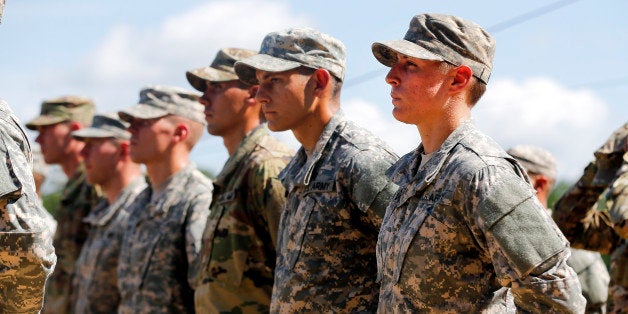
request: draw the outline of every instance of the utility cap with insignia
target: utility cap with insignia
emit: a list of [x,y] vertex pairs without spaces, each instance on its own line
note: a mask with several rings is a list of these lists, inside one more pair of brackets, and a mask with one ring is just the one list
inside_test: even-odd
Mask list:
[[35,130],[40,126],[51,125],[67,121],[71,121],[80,122],[83,126],[87,126],[91,125],[95,108],[93,101],[88,98],[80,96],[65,96],[46,100],[42,103],[40,115],[27,123],[26,126],[28,129]]
[[439,14],[421,14],[413,17],[408,30],[402,40],[396,40],[372,43],[372,51],[376,59],[381,63],[389,67],[394,66],[397,62],[397,53],[411,57],[427,60],[444,61],[456,66],[465,65],[471,68],[475,77],[483,83],[488,83],[492,68],[495,49],[495,41],[487,32],[478,25],[470,21],[458,17]]
[[204,113],[204,106],[198,102],[198,95],[189,91],[175,87],[163,86],[150,86],[141,90],[139,103],[136,105],[118,112],[119,117],[125,121],[130,122],[134,119],[139,119],[146,120],[160,118],[169,115],[176,115],[194,121],[205,124]]
[[302,66],[314,69],[324,68],[341,81],[344,79],[346,58],[346,50],[344,44],[336,38],[313,29],[303,28],[299,29],[289,29],[282,31],[269,33],[264,39],[258,54],[235,63],[235,70],[240,80],[251,85],[258,84],[255,74],[256,70],[271,72],[282,72],[298,68]]
[[248,57],[255,55],[258,52],[252,50],[237,48],[223,48],[218,53],[210,66],[191,70],[186,72],[186,76],[189,83],[197,90],[201,92],[205,92],[206,86],[206,82],[223,82],[239,80],[234,69],[234,65],[236,62]]
[[531,173],[540,174],[552,179],[555,179],[557,174],[557,164],[554,156],[548,151],[540,147],[529,145],[516,145],[508,150],[507,153],[516,159],[526,171]]
[[126,122],[121,120],[116,113],[104,113],[95,115],[93,120],[92,127],[84,128],[72,132],[73,137],[79,140],[83,140],[86,138],[114,138],[124,140],[128,140],[131,138],[131,134],[127,130],[129,124]]

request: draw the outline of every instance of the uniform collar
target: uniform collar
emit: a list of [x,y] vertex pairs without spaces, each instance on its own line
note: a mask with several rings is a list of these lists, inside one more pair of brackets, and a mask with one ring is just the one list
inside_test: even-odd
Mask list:
[[334,114],[331,119],[325,127],[318,140],[312,153],[311,157],[308,158],[303,147],[301,147],[286,169],[298,169],[298,171],[294,177],[290,178],[286,177],[288,172],[292,173],[295,171],[284,171],[280,174],[280,178],[285,186],[305,186],[309,185],[314,168],[322,156],[326,146],[331,140],[332,136],[340,124],[346,121],[343,112],[340,110]]

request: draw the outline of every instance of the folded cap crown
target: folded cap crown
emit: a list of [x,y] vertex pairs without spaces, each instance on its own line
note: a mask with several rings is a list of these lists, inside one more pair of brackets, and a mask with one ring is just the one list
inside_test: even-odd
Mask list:
[[421,14],[413,17],[403,40],[397,40],[382,42],[375,42],[372,46],[372,51],[377,60],[387,66],[393,66],[397,61],[397,53],[421,59],[441,61],[445,61],[457,66],[465,65],[471,68],[475,77],[483,83],[488,83],[492,69],[495,49],[495,41],[485,30],[473,22],[454,16],[438,14]]
[[235,71],[241,80],[249,84],[258,84],[254,71],[259,70],[270,72],[281,72],[291,70],[303,66],[315,69],[324,68],[341,81],[345,78],[346,49],[341,41],[329,35],[310,28],[293,28],[282,31],[269,33],[264,39],[258,54],[235,63]]
[[186,72],[186,77],[189,83],[198,91],[204,92],[206,87],[206,82],[222,82],[238,80],[238,77],[235,72],[234,68],[234,64],[238,61],[256,54],[258,53],[256,51],[239,48],[223,48],[218,52],[210,66],[191,70]]
[[129,122],[135,118],[140,119],[153,119],[163,117],[170,114],[186,118],[190,120],[205,124],[204,115],[204,108],[198,101],[198,95],[189,91],[175,87],[163,86],[150,86],[145,88],[140,91],[140,99],[138,104],[124,110],[119,111],[118,114],[122,120]]
[[26,122],[27,129],[36,130],[38,126],[42,126],[56,124],[61,122],[70,121],[80,122],[83,126],[88,126],[91,124],[95,108],[93,101],[88,98],[80,96],[63,96],[61,97],[44,100],[41,106],[40,115],[27,123]]

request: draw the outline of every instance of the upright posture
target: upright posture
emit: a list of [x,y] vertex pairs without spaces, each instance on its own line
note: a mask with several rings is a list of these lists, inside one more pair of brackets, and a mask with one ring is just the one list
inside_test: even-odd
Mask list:
[[[582,292],[587,302],[586,307],[586,313],[606,313],[606,303],[608,295],[609,273],[603,260],[600,253],[585,250],[575,249],[571,249],[571,255],[567,262],[574,270],[577,274],[582,288]],[[551,153],[539,147],[528,145],[518,145],[509,149],[507,153],[516,159],[526,171],[530,179],[532,185],[541,204],[547,208],[548,203],[548,198],[553,188],[557,171],[556,163],[555,159]]]
[[229,312],[252,313],[267,313],[269,309],[275,268],[277,228],[282,207],[285,202],[285,191],[277,177],[293,155],[289,148],[271,136],[262,122],[261,105],[255,99],[255,88],[239,81],[233,67],[236,61],[255,54],[254,51],[235,48],[220,49],[211,66],[186,72],[191,85],[204,94],[199,101],[205,106],[205,119],[209,134],[222,137],[230,157],[214,181],[213,201],[202,241],[199,271],[196,277],[198,286],[195,292],[195,308],[197,313],[216,313]]
[[78,130],[71,133],[74,138],[85,143],[80,155],[84,158],[87,182],[101,186],[104,196],[83,221],[90,226],[88,236],[76,263],[73,278],[73,313],[116,313],[120,297],[117,285],[117,268],[121,242],[126,226],[129,206],[147,185],[141,172],[140,165],[130,159],[130,133],[125,129],[129,125],[119,120],[118,115],[108,114],[94,116],[92,127]]
[[582,296],[576,274],[566,263],[569,253],[568,243],[537,198],[522,168],[490,138],[477,130],[470,120],[472,108],[484,91],[492,69],[494,42],[488,33],[474,23],[457,17],[437,14],[423,14],[413,17],[404,39],[372,44],[372,51],[378,61],[391,68],[385,80],[390,84],[394,118],[404,123],[417,125],[422,141],[417,149],[404,156],[387,173],[400,187],[387,209],[377,244],[378,278],[381,282],[378,312],[420,312],[425,311],[462,313],[488,311],[499,313],[514,312],[513,304],[521,311],[542,312],[578,312],[584,310],[585,300]]
[[[41,310],[44,298],[44,288],[47,278],[55,267],[56,259],[52,242],[52,233],[46,224],[48,220],[44,209],[39,202],[33,178],[31,148],[19,121],[5,101],[0,99],[0,153],[5,161],[0,167],[0,308],[3,312],[22,313],[36,313]],[[5,1],[0,0],[0,21],[3,13]]]
[[[609,313],[626,313],[628,309],[628,124],[625,124],[614,132],[602,147],[595,152],[595,159],[584,170],[584,174],[573,187],[565,193],[555,206],[554,218],[561,229],[572,243],[573,247],[597,251],[604,254],[611,254],[610,279],[608,307]],[[605,196],[607,203],[608,211],[599,211],[596,205],[601,196]]]
[[98,201],[99,197],[94,188],[86,182],[82,157],[80,153],[84,143],[73,138],[71,132],[91,125],[94,109],[93,101],[85,97],[73,96],[66,96],[43,101],[40,115],[26,124],[28,128],[40,132],[36,139],[40,146],[45,162],[49,164],[59,164],[65,174],[69,178],[62,192],[58,210],[55,215],[58,224],[54,239],[54,244],[58,258],[58,263],[50,279],[46,292],[46,298],[43,312],[57,314],[68,313],[73,307],[70,301],[72,299],[71,276],[74,270],[74,266],[87,236],[88,228],[83,220]]
[[140,93],[139,104],[119,112],[119,117],[130,123],[131,141],[131,159],[146,166],[149,186],[140,193],[129,209],[130,215],[121,248],[118,269],[118,284],[121,295],[119,313],[194,313],[194,302],[195,270],[191,268],[196,264],[201,245],[201,238],[208,216],[212,193],[212,182],[199,171],[189,159],[189,154],[204,132],[203,106],[199,104],[197,96],[184,90],[163,86],[154,86],[143,89]]
[[279,225],[277,246],[278,254],[270,312],[371,312],[376,309],[379,288],[374,275],[376,271],[375,246],[378,232],[385,209],[397,187],[386,179],[385,170],[396,161],[397,157],[385,143],[363,128],[347,120],[340,111],[340,92],[345,70],[345,47],[338,39],[311,29],[290,29],[285,31],[269,33],[264,39],[259,54],[236,63],[236,72],[243,81],[260,86],[255,97],[261,104],[270,129],[274,131],[291,130],[302,146],[288,165],[279,176],[288,194]]

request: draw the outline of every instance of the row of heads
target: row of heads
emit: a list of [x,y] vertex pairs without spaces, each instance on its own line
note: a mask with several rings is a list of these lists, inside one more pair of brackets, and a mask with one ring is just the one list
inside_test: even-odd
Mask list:
[[[219,51],[210,66],[188,71],[186,75],[190,84],[200,92],[205,92],[206,82],[222,82],[239,80],[249,85],[258,84],[255,74],[257,70],[268,72],[282,72],[302,67],[326,70],[340,81],[345,79],[346,50],[341,41],[327,34],[308,28],[292,29],[269,33],[263,40],[259,52],[237,48],[226,48]],[[372,45],[372,52],[379,62],[390,67],[397,63],[397,53],[420,59],[442,61],[455,65],[465,65],[471,68],[475,77],[483,83],[487,83],[491,73],[495,44],[491,36],[475,23],[458,17],[438,14],[422,14],[413,17],[407,32],[402,40],[377,42]],[[121,119],[127,121],[134,119],[154,119],[170,114],[179,116],[204,124],[203,106],[199,102],[196,94],[182,89],[164,86],[151,86],[141,90],[139,103],[135,106],[118,113]],[[94,104],[90,99],[76,96],[68,96],[44,101],[40,116],[26,124],[29,129],[35,129],[39,126],[55,124],[65,121],[77,121],[89,126],[94,110]]]

